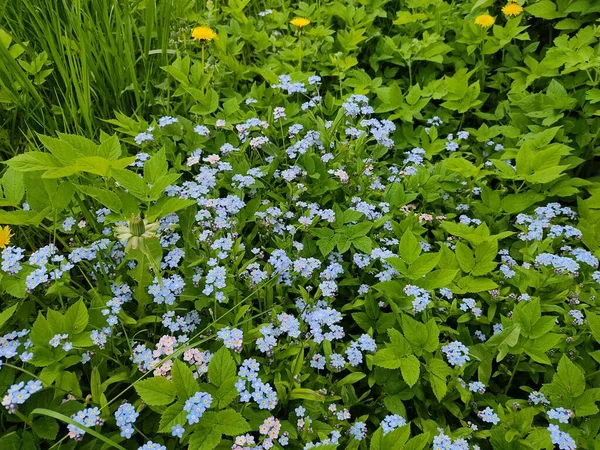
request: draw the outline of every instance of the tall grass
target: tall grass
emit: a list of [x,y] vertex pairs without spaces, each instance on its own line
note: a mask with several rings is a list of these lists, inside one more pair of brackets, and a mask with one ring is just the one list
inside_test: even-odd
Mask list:
[[8,111],[0,109],[0,125],[6,129],[12,137],[21,136],[20,143],[13,142],[12,154],[36,132],[53,133],[57,130],[83,134],[94,138],[105,125],[102,120],[113,117],[115,111],[136,115],[144,107],[144,114],[154,105],[159,83],[167,75],[159,68],[168,64],[170,56],[169,46],[174,19],[194,2],[179,2],[166,0],[0,0],[0,26],[12,36],[14,43],[28,43],[25,50],[32,55],[45,51],[50,59],[53,71],[42,85],[37,86],[29,81],[25,72],[4,47],[0,45],[0,83],[9,94],[14,107]]

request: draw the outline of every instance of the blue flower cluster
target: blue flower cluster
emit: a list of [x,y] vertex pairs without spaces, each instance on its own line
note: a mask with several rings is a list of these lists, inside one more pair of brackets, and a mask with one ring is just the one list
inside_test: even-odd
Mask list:
[[2,259],[1,270],[11,275],[17,274],[22,268],[20,261],[23,259],[25,250],[19,247],[9,246],[2,250]]
[[450,364],[461,367],[468,361],[470,360],[468,348],[465,345],[458,341],[454,341],[447,344],[442,347],[441,350],[446,356]]
[[106,304],[106,308],[102,309],[102,314],[107,317],[107,324],[110,326],[115,326],[118,322],[118,315],[121,311],[124,304],[132,299],[132,295],[131,288],[127,284],[124,283],[120,284],[112,284],[111,289],[114,295]]
[[562,407],[557,407],[559,408],[554,408],[547,411],[548,418],[551,419],[556,420],[560,423],[567,424],[570,418],[573,414],[572,411]]
[[414,297],[413,304],[413,312],[417,313],[425,310],[431,300],[431,296],[429,292],[422,288],[415,286],[409,284],[404,287],[404,291],[406,295]]
[[[78,412],[71,417],[74,421],[84,426],[89,428],[102,425],[103,421],[100,415],[100,411],[98,407],[84,409]],[[72,439],[78,440],[82,440],[86,432],[82,429],[72,424],[68,424],[67,427],[69,431],[68,436]]]
[[196,392],[193,396],[186,401],[183,409],[188,413],[186,417],[189,424],[191,425],[197,423],[207,409],[211,407],[212,401],[212,397],[210,394],[203,392]]
[[210,269],[207,274],[205,280],[206,285],[202,292],[206,295],[209,295],[215,292],[215,298],[219,301],[224,301],[225,297],[223,293],[218,290],[226,288],[226,277],[227,275],[225,267],[221,266],[217,266]]
[[499,417],[497,415],[493,410],[492,408],[488,407],[487,407],[482,411],[478,411],[478,416],[485,422],[491,423],[495,425],[499,423],[500,421]]
[[359,441],[363,440],[366,436],[367,431],[366,424],[363,422],[358,421],[351,426],[348,432],[355,440]]
[[553,444],[558,446],[560,450],[575,450],[577,447],[575,440],[567,433],[560,430],[558,425],[552,424],[548,426],[548,430],[550,433],[550,437]]
[[243,341],[243,332],[238,329],[232,329],[228,327],[218,330],[217,335],[218,339],[222,340],[226,348],[231,349],[237,352],[241,352]]
[[38,380],[26,382],[20,382],[9,387],[1,403],[11,414],[16,412],[19,405],[23,404],[29,397],[42,389],[42,382]]
[[[240,396],[240,401],[246,403],[252,399],[256,402],[260,409],[273,409],[277,406],[278,400],[277,394],[273,389],[269,383],[263,383],[258,374],[260,367],[259,363],[253,359],[245,359],[238,371],[239,380],[236,383],[236,387]],[[249,381],[252,392],[246,387]]]
[[277,315],[277,319],[280,323],[279,327],[272,324],[268,324],[261,327],[260,331],[263,336],[257,339],[256,344],[260,351],[264,353],[271,354],[274,348],[277,344],[277,337],[287,333],[289,337],[296,338],[300,336],[300,323],[294,316],[284,313]]
[[117,426],[121,429],[121,436],[127,439],[131,438],[134,432],[133,425],[138,418],[139,414],[131,404],[126,402],[119,406],[119,407],[115,412],[115,418]]
[[381,426],[383,431],[383,435],[385,435],[399,427],[405,426],[407,422],[403,417],[397,414],[387,415],[381,423]]
[[351,366],[355,367],[361,364],[363,360],[362,352],[370,351],[371,352],[375,352],[377,349],[377,345],[375,341],[372,337],[367,334],[363,334],[357,340],[352,342],[346,350],[346,355],[348,362]]
[[175,274],[170,277],[161,279],[155,278],[152,284],[148,289],[149,294],[153,296],[155,303],[160,304],[173,305],[176,299],[176,297],[182,293],[185,286],[185,283],[181,275]]

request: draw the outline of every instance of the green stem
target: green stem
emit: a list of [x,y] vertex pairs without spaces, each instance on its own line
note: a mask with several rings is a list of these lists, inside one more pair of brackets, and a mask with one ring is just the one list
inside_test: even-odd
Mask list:
[[518,356],[512,372],[509,380],[505,389],[505,392],[503,393],[507,394],[510,388],[515,375],[517,371],[518,365],[520,362],[522,358],[522,354],[519,354]]

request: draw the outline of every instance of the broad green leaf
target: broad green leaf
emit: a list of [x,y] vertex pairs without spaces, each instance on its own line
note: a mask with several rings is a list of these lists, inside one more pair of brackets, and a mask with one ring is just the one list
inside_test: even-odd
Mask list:
[[157,406],[170,404],[174,400],[177,393],[177,389],[172,382],[163,377],[154,377],[152,378],[146,379],[134,384],[135,389],[145,403],[152,406]]
[[24,177],[22,173],[11,167],[9,167],[2,178],[2,185],[5,199],[16,205],[21,201],[25,193]]
[[400,360],[400,367],[402,376],[407,384],[411,387],[415,385],[419,378],[420,372],[420,362],[414,355],[410,355],[405,357]]
[[84,331],[88,324],[89,318],[88,312],[86,306],[81,299],[69,308],[65,314],[65,326],[66,332],[72,335],[78,334]]
[[243,434],[251,430],[251,428],[248,423],[240,413],[231,409],[226,409],[216,413],[214,428],[221,433],[227,436],[234,436]]
[[188,413],[183,409],[186,401],[182,399],[171,405],[165,409],[161,416],[158,432],[163,433],[170,433],[173,426],[176,425],[185,425],[187,420],[186,418]]
[[167,174],[168,169],[168,165],[166,157],[165,149],[163,148],[153,155],[149,160],[145,162],[144,167],[144,180],[150,184],[154,184],[158,178]]
[[236,365],[228,349],[222,346],[213,356],[208,366],[208,376],[211,383],[217,387],[222,386],[226,381],[236,378]]
[[416,258],[414,262],[408,266],[408,274],[411,278],[416,279],[420,278],[431,272],[438,263],[440,259],[440,253],[426,253]]
[[51,154],[40,152],[28,152],[16,156],[5,162],[10,167],[19,172],[45,171],[46,170],[60,167],[60,165],[56,159]]
[[18,306],[18,304],[14,304],[6,309],[0,313],[0,330],[4,324],[10,319],[16,310]]
[[464,273],[469,273],[474,268],[475,264],[475,258],[470,248],[465,244],[460,241],[456,243],[455,250],[456,257],[459,264]]
[[[597,343],[600,343],[600,316],[588,311],[586,313],[586,318],[592,334]],[[1,324],[1,319],[0,322]]]
[[148,188],[144,180],[132,171],[124,169],[119,169],[113,168],[111,171],[112,176],[119,184],[119,185],[128,190],[131,194],[139,199],[145,199],[148,192]]
[[198,381],[195,379],[191,370],[186,364],[178,360],[175,360],[171,371],[172,377],[172,381],[176,388],[178,397],[181,399],[186,399],[194,395],[198,390]]
[[417,239],[411,231],[407,230],[403,235],[400,241],[399,251],[401,256],[403,260],[409,264],[413,263],[419,256],[422,250]]
[[190,437],[189,443],[188,450],[212,450],[221,442],[222,434],[217,431],[208,431],[204,428],[200,428],[199,430],[193,433]]

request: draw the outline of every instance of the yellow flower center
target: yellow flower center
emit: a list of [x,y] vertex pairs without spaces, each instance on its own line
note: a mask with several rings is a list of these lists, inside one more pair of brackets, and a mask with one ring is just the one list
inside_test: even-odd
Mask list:
[[523,12],[523,7],[520,5],[516,3],[511,2],[506,5],[502,8],[502,11],[506,16],[513,17],[517,16]]
[[485,29],[491,27],[495,22],[495,18],[488,14],[482,14],[484,15],[479,15],[475,20],[475,24]]
[[192,38],[197,40],[206,41],[210,41],[218,39],[218,35],[210,28],[201,26],[193,29],[192,34]]
[[301,28],[310,24],[310,20],[305,18],[300,17],[296,17],[290,21],[291,24],[297,27]]

